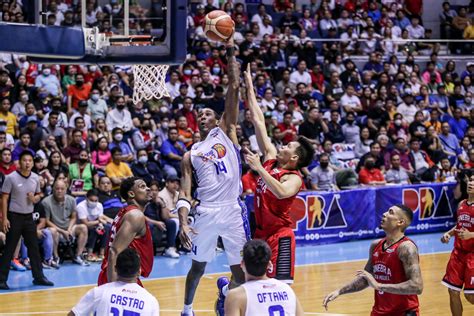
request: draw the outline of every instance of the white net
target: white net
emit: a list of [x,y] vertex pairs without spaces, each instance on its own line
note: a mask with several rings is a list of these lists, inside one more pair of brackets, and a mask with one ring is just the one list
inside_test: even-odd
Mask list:
[[145,101],[149,100],[153,98],[159,99],[163,97],[169,97],[169,94],[165,85],[165,79],[169,66],[169,65],[133,65],[134,82],[134,86],[133,99],[134,105],[141,101]]

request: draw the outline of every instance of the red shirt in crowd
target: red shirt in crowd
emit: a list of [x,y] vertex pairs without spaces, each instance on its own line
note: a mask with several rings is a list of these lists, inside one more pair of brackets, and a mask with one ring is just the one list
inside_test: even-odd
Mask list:
[[384,181],[384,177],[380,169],[376,168],[373,168],[369,170],[364,167],[363,167],[359,173],[359,183],[364,184],[369,184],[374,181]]
[[3,175],[8,175],[17,169],[16,165],[13,163],[12,163],[8,166],[6,166],[2,163],[0,163],[0,173],[5,174]]
[[280,131],[281,132],[288,130],[292,131],[294,133],[288,133],[283,137],[282,142],[285,145],[292,141],[296,140],[296,136],[297,132],[295,126],[291,124],[289,126],[284,123],[280,123],[279,125],[278,123],[278,128]]

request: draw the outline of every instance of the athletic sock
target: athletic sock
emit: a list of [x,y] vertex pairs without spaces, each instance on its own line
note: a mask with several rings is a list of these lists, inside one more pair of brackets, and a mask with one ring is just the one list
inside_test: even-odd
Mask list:
[[183,312],[188,313],[192,312],[193,308],[193,305],[192,304],[186,305],[185,303],[183,310]]
[[221,291],[222,291],[223,296],[226,297],[229,290],[229,284],[228,284],[224,286]]

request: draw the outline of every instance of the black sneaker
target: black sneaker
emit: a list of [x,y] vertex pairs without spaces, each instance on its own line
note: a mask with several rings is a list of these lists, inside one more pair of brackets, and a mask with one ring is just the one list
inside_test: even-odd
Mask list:
[[2,281],[4,282],[0,282],[0,290],[8,290],[10,289],[6,282],[7,281]]
[[40,279],[34,279],[33,282],[34,285],[51,286],[54,286],[54,283],[49,280],[45,277],[44,277]]

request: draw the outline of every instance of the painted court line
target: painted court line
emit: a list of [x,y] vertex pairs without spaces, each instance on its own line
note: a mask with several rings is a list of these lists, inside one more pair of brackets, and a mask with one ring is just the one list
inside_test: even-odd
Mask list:
[[[48,311],[46,312],[26,312],[4,313],[0,313],[0,316],[4,316],[23,315],[31,315],[52,314],[60,314],[64,315],[68,313],[70,311]],[[340,314],[324,313],[308,312],[303,313],[306,315],[311,315],[332,316],[340,316],[351,315],[349,314]],[[178,313],[182,311],[180,310],[160,309],[160,313],[163,312]],[[193,310],[196,312],[214,312],[214,310]]]
[[[0,292],[0,296],[4,295],[22,293],[26,293],[42,291],[51,291],[65,289],[69,289],[81,287],[85,287],[96,286],[95,282],[94,284],[88,284],[69,286],[51,288],[45,289],[27,290],[21,291],[23,290],[4,291]],[[319,265],[330,265],[344,263],[360,262],[364,262],[368,259],[349,259],[351,260],[336,261],[307,264],[296,265],[296,267],[321,266]],[[175,279],[180,278],[185,278],[185,275],[180,275],[178,276],[162,277],[147,279],[140,280],[145,283],[157,280]],[[202,276],[208,279],[213,279],[212,275],[219,275],[225,273],[230,273],[230,271],[225,271],[223,272],[219,272],[204,274],[206,275]],[[451,253],[451,251],[442,251],[438,252],[432,252],[420,254],[420,256]],[[323,315],[332,315],[330,314],[320,314]],[[6,314],[0,314],[0,316]],[[333,315],[338,315],[337,313]]]

